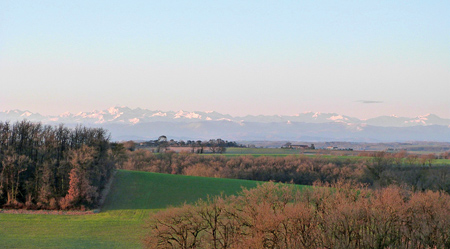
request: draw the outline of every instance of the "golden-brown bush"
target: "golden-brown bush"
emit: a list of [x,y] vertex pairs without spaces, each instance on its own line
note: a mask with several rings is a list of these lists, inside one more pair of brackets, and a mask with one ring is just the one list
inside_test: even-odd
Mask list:
[[150,248],[448,248],[450,244],[450,196],[442,192],[429,191],[418,193],[411,192],[394,186],[373,191],[360,186],[339,182],[328,187],[323,185],[301,190],[291,185],[285,185],[266,183],[254,189],[244,190],[239,195],[226,198],[216,197],[207,201],[200,201],[195,205],[186,205],[182,207],[169,209],[153,215],[150,220],[150,231],[146,245]]

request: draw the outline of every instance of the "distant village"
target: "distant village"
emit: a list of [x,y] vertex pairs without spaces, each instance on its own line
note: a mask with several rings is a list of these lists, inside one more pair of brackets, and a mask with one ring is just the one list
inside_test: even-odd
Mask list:
[[[129,145],[135,149],[140,148],[145,148],[150,149],[154,152],[164,152],[168,151],[179,152],[189,152],[202,154],[203,153],[223,153],[227,150],[225,149],[231,147],[246,148],[262,148],[264,147],[259,147],[253,144],[244,145],[238,143],[234,141],[228,141],[220,139],[212,139],[204,141],[198,140],[189,140],[185,141],[181,140],[177,141],[173,139],[168,139],[164,134],[157,139],[137,143],[133,143]],[[292,150],[298,150],[302,151],[309,150],[318,150],[349,151],[353,151],[353,148],[343,148],[336,146],[330,146],[317,148],[314,144],[306,145],[308,144],[295,144],[288,142],[277,148]]]
[[[289,142],[287,143],[280,148],[284,149],[288,149],[307,150],[315,150],[316,148],[314,144],[309,145],[299,144],[293,144]],[[321,148],[320,149],[332,150],[349,151],[353,151],[353,149],[351,148],[340,148],[336,146],[327,146],[329,147]]]

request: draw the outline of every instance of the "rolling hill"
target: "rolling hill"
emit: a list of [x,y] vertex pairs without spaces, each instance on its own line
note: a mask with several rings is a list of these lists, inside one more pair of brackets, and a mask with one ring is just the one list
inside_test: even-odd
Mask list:
[[240,191],[242,187],[251,188],[256,186],[259,182],[253,181],[173,175],[119,170],[117,173],[109,194],[105,201],[102,212],[97,214],[81,215],[18,214],[0,213],[0,248],[142,248],[141,243],[143,237],[147,231],[144,228],[146,220],[150,212],[154,212],[160,209],[181,204],[185,202],[192,203],[201,198],[205,198],[209,195],[217,195],[221,193],[228,195],[234,194]]

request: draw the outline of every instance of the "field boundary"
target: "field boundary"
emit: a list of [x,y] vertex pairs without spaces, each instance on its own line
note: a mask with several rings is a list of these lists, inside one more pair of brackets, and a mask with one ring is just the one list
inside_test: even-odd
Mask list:
[[37,214],[60,215],[88,215],[95,214],[100,212],[106,198],[109,193],[110,189],[115,177],[117,170],[115,170],[108,181],[103,190],[101,191],[99,199],[99,208],[97,209],[83,211],[71,210],[39,210],[17,209],[0,209],[0,215],[1,213],[10,214]]
[[110,177],[110,178],[103,189],[100,194],[98,205],[98,209],[96,209],[97,212],[101,212],[101,210],[108,194],[109,194],[111,187],[116,175],[117,171],[118,170],[114,170]]
[[1,213],[10,214],[39,214],[58,215],[86,215],[95,214],[96,212],[95,210],[81,211],[74,211],[54,210],[36,210],[16,209],[0,209],[0,215]]

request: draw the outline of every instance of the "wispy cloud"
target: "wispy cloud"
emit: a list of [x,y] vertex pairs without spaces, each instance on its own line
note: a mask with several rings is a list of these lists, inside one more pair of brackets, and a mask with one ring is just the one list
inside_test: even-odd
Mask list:
[[376,104],[383,103],[383,101],[369,100],[357,100],[356,102],[362,103],[365,104]]

